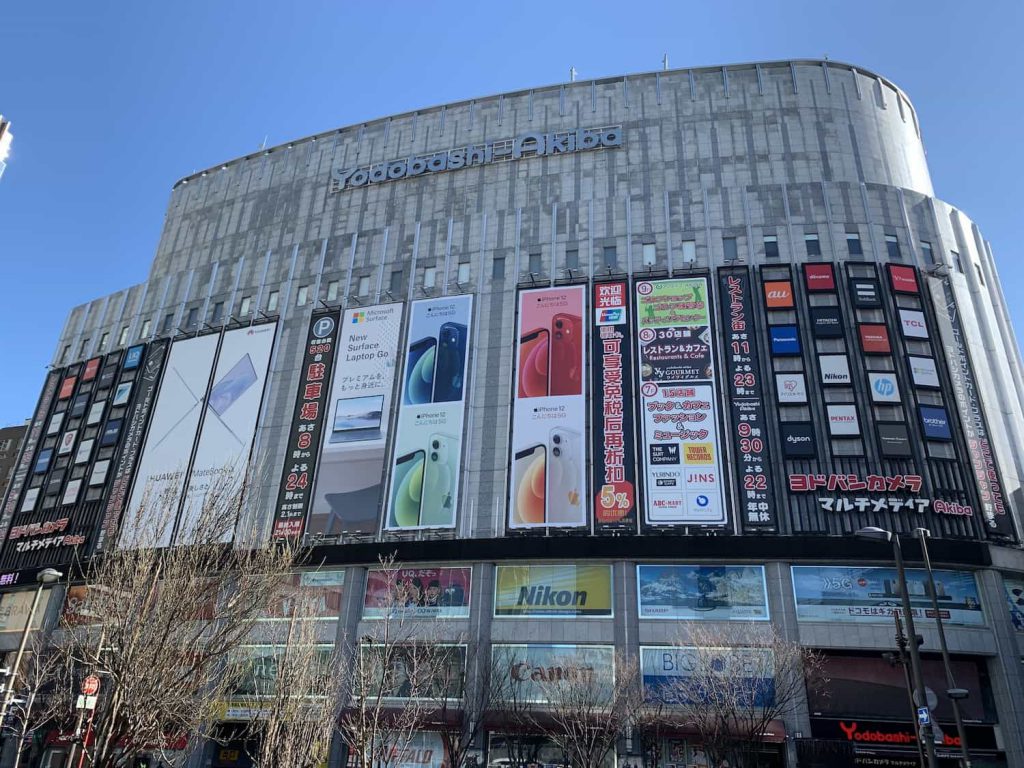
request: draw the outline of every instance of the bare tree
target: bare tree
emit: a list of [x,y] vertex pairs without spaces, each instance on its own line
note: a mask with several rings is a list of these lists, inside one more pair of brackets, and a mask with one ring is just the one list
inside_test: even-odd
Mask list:
[[510,765],[518,767],[537,762],[545,740],[544,735],[536,730],[536,713],[543,704],[536,691],[523,680],[523,661],[520,646],[492,645],[492,719],[503,726],[499,737],[504,741],[504,749]]
[[215,720],[231,681],[229,662],[263,615],[279,581],[295,562],[295,550],[269,543],[241,548],[223,544],[235,535],[243,494],[238,491],[236,478],[225,474],[222,480],[214,480],[189,526],[189,544],[167,547],[173,515],[166,514],[170,498],[149,497],[121,524],[131,545],[114,548],[84,566],[85,610],[63,623],[56,647],[79,677],[94,672],[102,681],[99,703],[85,725],[92,737],[80,740],[90,766],[97,768],[132,765],[138,754],[154,752],[171,765],[184,760],[203,724]]
[[550,668],[552,674],[542,675],[535,686],[541,691],[544,702],[544,711],[532,713],[536,728],[561,749],[570,765],[576,768],[599,768],[605,766],[618,741],[632,726],[640,710],[643,696],[637,664],[633,657],[620,653],[609,659],[589,658],[590,652],[584,651],[580,654],[556,659]]
[[428,722],[432,702],[438,698],[443,679],[439,680],[437,670],[444,665],[457,662],[452,648],[437,644],[436,624],[419,620],[408,608],[412,598],[397,578],[399,570],[393,555],[380,560],[381,571],[387,587],[385,594],[379,596],[379,616],[368,633],[351,644],[349,673],[351,702],[341,716],[341,731],[350,751],[350,762],[362,768],[388,768],[402,761],[414,742],[417,732]]
[[16,747],[13,768],[18,768],[24,758],[30,760],[33,746],[30,740],[33,735],[44,727],[60,723],[68,717],[70,710],[70,701],[66,693],[70,688],[68,671],[63,657],[54,650],[49,633],[36,632],[31,635],[28,648],[22,659],[21,667],[11,679],[15,689],[7,715],[5,730],[15,738]]
[[664,704],[662,712],[670,725],[697,733],[711,765],[755,767],[762,763],[764,743],[772,722],[792,714],[804,695],[805,687],[822,683],[822,658],[819,653],[785,637],[771,625],[730,626],[727,633],[711,624],[690,624],[674,648],[661,652],[662,670],[649,670],[651,659],[644,666],[660,682],[646,691],[646,696]]
[[273,768],[280,765],[295,768],[316,768],[326,761],[330,750],[331,738],[337,728],[345,669],[342,657],[333,646],[321,644],[318,634],[318,597],[299,593],[290,596],[290,615],[286,632],[271,649],[270,658],[257,658],[247,655],[241,660],[239,686],[232,698],[232,706],[241,709],[249,721],[248,731],[258,745],[252,754],[254,768]]

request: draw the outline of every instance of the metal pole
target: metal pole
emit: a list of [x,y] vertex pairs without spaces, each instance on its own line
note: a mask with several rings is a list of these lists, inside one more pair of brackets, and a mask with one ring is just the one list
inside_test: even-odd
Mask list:
[[[948,689],[952,690],[957,688],[946,641],[942,619],[937,600],[935,581],[927,545],[927,537],[931,534],[926,529],[917,527],[916,531],[920,544],[929,582],[929,591],[937,629]],[[962,768],[971,768],[966,734],[958,699],[950,697],[955,719],[960,744]]]
[[9,707],[14,694],[15,683],[31,629],[32,622],[38,606],[45,583],[41,581],[37,587],[29,613],[23,630],[19,647],[8,678],[8,682],[0,708],[0,727],[5,721]]
[[913,697],[913,684],[911,679],[907,655],[908,641],[904,633],[899,611],[894,611],[893,615],[896,629],[896,640],[898,651],[898,661],[902,669],[911,713],[911,721],[917,741],[918,754],[921,768],[926,768],[925,757],[922,744],[920,730],[917,722],[916,707]]
[[[909,648],[914,684],[919,697],[915,703],[920,707],[927,707],[927,698],[911,605],[902,553],[898,535],[894,532],[891,536],[898,577],[902,607],[909,637]],[[938,768],[935,752],[932,727],[929,723],[921,725],[920,732],[926,755],[928,768]]]

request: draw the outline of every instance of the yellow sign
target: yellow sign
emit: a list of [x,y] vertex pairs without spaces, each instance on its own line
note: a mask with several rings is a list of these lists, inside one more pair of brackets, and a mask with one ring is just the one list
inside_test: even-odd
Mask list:
[[564,565],[497,565],[495,595],[495,616],[576,617],[612,617],[611,565]]

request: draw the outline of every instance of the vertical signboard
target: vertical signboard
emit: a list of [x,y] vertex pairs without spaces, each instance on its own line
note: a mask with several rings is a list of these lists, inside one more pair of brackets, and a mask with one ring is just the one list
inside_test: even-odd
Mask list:
[[583,387],[585,326],[583,322],[585,297],[583,286],[523,290],[519,295],[519,304],[515,358],[509,514],[509,529],[581,526],[587,524],[585,432],[586,405]]
[[340,317],[339,311],[312,317],[299,376],[299,385],[293,417],[289,430],[285,459],[277,501],[273,537],[278,538],[296,537],[301,535],[312,497],[312,487],[327,408],[336,350]]
[[47,377],[32,420],[25,433],[18,462],[10,478],[0,520],[0,539],[5,537],[17,508],[19,498],[30,472],[36,448],[43,436],[44,423],[51,404],[57,391],[57,386],[61,376],[61,372],[51,372]]
[[398,414],[385,528],[389,530],[454,527],[459,491],[467,381],[468,348],[472,311],[472,295],[462,295],[417,301],[412,304]]
[[[1007,512],[1005,490],[997,464],[968,348],[968,343],[960,319],[953,289],[949,279],[941,279],[941,290],[931,290],[942,342],[945,351],[957,409],[963,425],[972,471],[978,488],[983,518],[989,534],[999,538],[1016,538],[1011,517]],[[929,283],[934,287],[937,280],[930,279]]]
[[186,475],[206,399],[206,394],[220,337],[217,333],[174,342],[171,346],[166,369],[160,386],[128,505],[128,514],[131,525],[123,530],[121,546],[131,546],[133,535],[142,542],[164,546],[170,543],[186,480]]
[[594,522],[596,530],[636,529],[636,469],[632,367],[632,339],[628,301],[629,288],[627,281],[595,282],[593,297],[594,326],[592,330],[592,439],[594,510]]
[[639,346],[638,369],[643,417],[643,459],[645,482],[645,522],[650,524],[721,525],[727,524],[723,497],[709,291],[707,277],[636,282],[636,305]]
[[[139,458],[149,416],[153,409],[158,385],[167,355],[169,344],[165,339],[150,343],[143,368],[134,385],[136,389],[134,403],[125,418],[126,428],[123,443],[114,464],[115,468],[112,481],[95,547],[96,552],[103,550],[115,533],[125,506],[127,492]],[[141,360],[142,346],[130,348],[125,358],[124,369],[129,370],[139,367]]]
[[[763,399],[764,387],[759,366],[754,315],[752,308],[750,276],[746,268],[719,270],[722,321],[725,343],[726,383],[729,399],[734,461],[743,527],[747,529],[776,530],[778,516],[767,436],[767,425]],[[806,402],[806,385],[801,374],[800,379],[794,378],[785,382],[779,392],[780,401],[786,391],[790,402]]]
[[248,465],[260,413],[277,326],[276,321],[230,330],[224,333],[209,394],[206,398],[203,418],[179,524],[179,536],[189,541],[202,517],[210,492],[214,498],[233,498],[244,492],[243,484],[248,472]]
[[393,303],[346,309],[338,335],[338,346],[317,475],[313,501],[306,529],[308,534],[377,533],[378,515],[383,495],[387,437],[400,337],[403,304]]

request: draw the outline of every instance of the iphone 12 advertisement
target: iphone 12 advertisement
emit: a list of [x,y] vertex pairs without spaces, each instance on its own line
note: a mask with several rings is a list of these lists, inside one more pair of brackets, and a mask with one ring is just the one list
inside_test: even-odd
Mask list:
[[586,401],[583,379],[585,367],[584,286],[561,287],[520,291],[516,343],[508,527],[512,529],[583,526],[587,524],[586,445],[585,440]]
[[455,526],[460,476],[468,366],[469,335],[471,326],[472,295],[464,295],[416,301],[412,304],[406,346],[388,499],[387,530],[404,530],[428,528],[451,528]]

